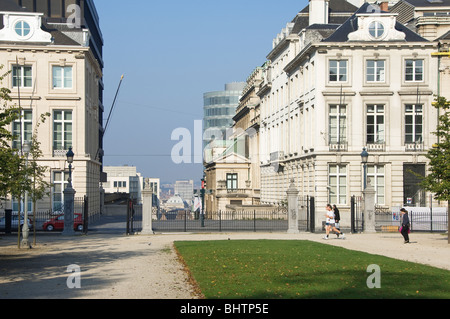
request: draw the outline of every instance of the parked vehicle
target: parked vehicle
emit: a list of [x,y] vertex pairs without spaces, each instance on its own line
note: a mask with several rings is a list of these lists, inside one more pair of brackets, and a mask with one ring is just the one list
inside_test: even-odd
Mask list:
[[[47,231],[62,230],[64,229],[64,214],[62,214],[58,216],[46,221],[43,225],[43,229]],[[83,229],[83,224],[82,215],[80,214],[75,213],[74,216],[74,230],[78,231],[82,231]]]
[[[19,225],[18,219],[19,219],[18,215],[12,215],[11,218],[11,231],[17,231],[18,229],[18,223]],[[1,219],[0,217],[0,229],[1,231],[5,231],[6,229],[6,217],[2,217]],[[30,218],[28,218],[28,224],[29,230],[32,230],[32,222]],[[20,224],[20,229],[22,230],[24,223],[24,219],[25,218],[21,217]]]

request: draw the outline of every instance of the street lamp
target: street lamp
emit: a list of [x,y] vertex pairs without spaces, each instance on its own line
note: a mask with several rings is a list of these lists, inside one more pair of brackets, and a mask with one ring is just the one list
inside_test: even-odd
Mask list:
[[74,154],[71,147],[69,147],[69,150],[66,155],[69,166],[69,175],[68,182],[67,186],[64,191],[64,226],[63,235],[71,236],[75,234],[74,229],[74,201],[75,191],[72,186],[72,165],[74,158]]
[[69,151],[66,153],[67,161],[69,165],[69,171],[68,186],[66,187],[72,186],[71,181],[72,183],[72,178],[71,173],[72,165],[74,157],[74,154],[72,150],[72,147],[69,147]]
[[367,185],[367,166],[369,154],[366,149],[367,148],[363,148],[363,150],[361,154],[361,160],[364,166],[364,190],[366,189]]
[[[28,216],[28,193],[29,192],[25,191],[24,202],[24,222],[22,230],[22,246],[29,247],[31,247],[28,240],[29,235]],[[23,145],[22,144],[22,149],[23,151],[26,156],[26,164],[25,168],[27,171],[28,167],[28,157],[31,150],[31,145],[29,141],[25,141]],[[28,180],[28,176],[26,172],[25,179]]]
[[205,186],[206,188],[205,180],[205,176],[203,176],[203,177],[201,180],[201,200],[202,204],[201,209],[201,213],[200,217],[201,223],[201,227],[205,227],[204,222],[204,216],[205,194]]

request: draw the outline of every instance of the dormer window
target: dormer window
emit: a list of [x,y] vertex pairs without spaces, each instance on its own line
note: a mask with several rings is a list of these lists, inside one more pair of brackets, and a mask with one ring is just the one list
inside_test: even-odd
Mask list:
[[384,32],[384,26],[381,22],[377,21],[374,21],[370,23],[369,28],[369,32],[372,37],[376,39],[380,38],[383,36]]
[[31,27],[30,26],[27,22],[23,21],[20,21],[15,24],[14,29],[17,35],[18,35],[21,37],[25,37],[29,35],[31,31]]

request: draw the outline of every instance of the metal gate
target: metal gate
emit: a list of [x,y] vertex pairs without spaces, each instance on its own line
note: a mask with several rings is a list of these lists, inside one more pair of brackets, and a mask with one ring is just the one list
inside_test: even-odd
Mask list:
[[363,207],[363,198],[360,196],[352,196],[351,199],[351,232],[354,233],[362,232],[364,229],[364,215],[362,207]]
[[308,196],[303,196],[299,198],[299,230],[309,232],[315,232],[315,197],[307,195]]
[[142,230],[142,204],[138,204],[131,199],[128,199],[127,204],[127,208],[126,231],[126,235],[132,235]]

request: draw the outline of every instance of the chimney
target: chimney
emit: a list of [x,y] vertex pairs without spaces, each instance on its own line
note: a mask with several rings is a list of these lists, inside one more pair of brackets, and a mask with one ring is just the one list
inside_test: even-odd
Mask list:
[[329,0],[309,0],[309,25],[316,24],[328,24],[329,8]]
[[384,1],[382,2],[381,2],[379,6],[380,6],[380,10],[384,12],[388,12],[389,11],[388,4],[389,4],[388,1]]

